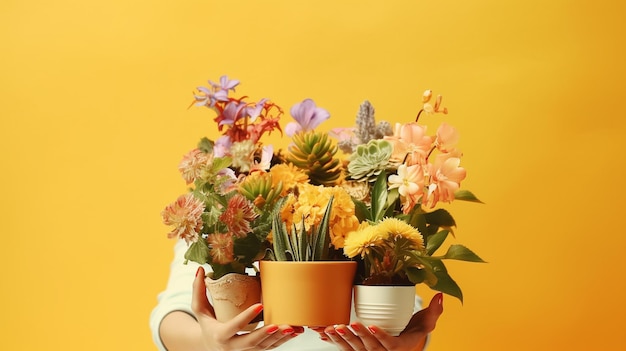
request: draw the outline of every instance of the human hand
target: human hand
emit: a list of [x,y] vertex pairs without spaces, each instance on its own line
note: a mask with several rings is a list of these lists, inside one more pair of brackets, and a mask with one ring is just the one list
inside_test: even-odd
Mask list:
[[286,325],[267,325],[246,334],[236,334],[250,323],[263,309],[262,304],[254,304],[231,320],[223,323],[216,320],[214,310],[207,298],[204,279],[205,273],[203,268],[199,267],[193,283],[192,302],[191,306],[199,324],[202,332],[204,344],[207,350],[219,350],[223,351],[238,350],[249,350],[254,351],[271,349],[283,344],[303,332],[303,328]]
[[360,351],[364,350],[373,351],[399,351],[422,350],[424,346],[427,335],[434,329],[437,321],[443,310],[442,299],[443,301],[443,294],[439,293],[433,297],[428,307],[414,314],[404,331],[397,337],[392,336],[376,326],[370,326],[366,327],[362,324],[357,322],[351,323],[349,328],[345,325],[341,325],[329,326],[325,328],[312,328],[319,333],[321,339],[334,344],[342,351]]

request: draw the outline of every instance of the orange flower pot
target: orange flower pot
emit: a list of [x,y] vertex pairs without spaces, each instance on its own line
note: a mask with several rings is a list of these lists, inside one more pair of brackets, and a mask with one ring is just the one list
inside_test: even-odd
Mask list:
[[343,261],[318,261],[310,262],[260,261],[260,270],[264,309],[264,318],[265,324],[287,324],[297,326],[325,326],[337,324],[349,324],[350,318],[353,280],[356,270],[357,262]]

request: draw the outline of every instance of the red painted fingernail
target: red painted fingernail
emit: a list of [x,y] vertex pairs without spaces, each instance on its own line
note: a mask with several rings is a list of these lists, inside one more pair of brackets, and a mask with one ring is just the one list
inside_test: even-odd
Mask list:
[[443,294],[441,293],[437,294],[439,295],[438,298],[438,304],[441,305],[442,305],[443,301]]
[[349,326],[356,332],[357,332],[361,329],[360,328],[356,323],[355,325],[354,323]]
[[377,332],[377,330],[375,326],[371,326],[367,327],[369,331],[373,334],[376,334]]
[[335,330],[336,330],[338,334],[343,336],[344,334],[345,336],[346,332],[344,329],[340,328],[336,328]]
[[263,305],[260,305],[256,307],[254,311],[258,314],[259,313],[263,310]]
[[198,267],[198,268],[195,275],[197,277],[200,272],[201,267]]
[[294,331],[294,329],[290,328],[288,328],[282,331],[283,336],[284,335],[292,334]]
[[278,326],[271,326],[271,328],[270,326],[266,332],[267,334],[271,334],[275,333],[278,329]]
[[320,336],[320,339],[323,341],[327,341],[328,339],[328,338],[324,336]]

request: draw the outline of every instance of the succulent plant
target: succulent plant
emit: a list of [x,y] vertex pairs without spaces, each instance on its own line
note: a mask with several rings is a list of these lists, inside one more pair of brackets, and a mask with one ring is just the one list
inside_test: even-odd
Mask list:
[[378,139],[374,139],[365,144],[358,145],[355,151],[351,156],[348,166],[348,174],[351,179],[359,181],[363,181],[374,182],[379,174],[386,169],[393,168],[393,166],[390,160],[393,150],[392,144],[385,140]]
[[293,136],[293,143],[289,148],[289,153],[286,158],[288,162],[292,162],[295,166],[305,170],[310,179],[310,183],[315,185],[332,186],[339,184],[342,179],[342,174],[341,161],[335,155],[338,149],[326,133],[312,132],[301,132]]

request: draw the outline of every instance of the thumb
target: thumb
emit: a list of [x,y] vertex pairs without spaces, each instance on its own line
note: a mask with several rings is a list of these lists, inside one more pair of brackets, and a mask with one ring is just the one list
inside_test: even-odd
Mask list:
[[443,312],[443,295],[440,291],[440,293],[435,294],[431,300],[429,305],[424,316],[423,322],[423,326],[426,332],[430,332],[434,329],[439,318]]
[[209,302],[206,292],[205,277],[205,273],[204,268],[200,266],[197,271],[195,278],[193,282],[191,307],[197,319],[201,316],[208,316],[215,319],[215,313],[213,308]]

